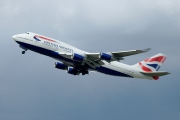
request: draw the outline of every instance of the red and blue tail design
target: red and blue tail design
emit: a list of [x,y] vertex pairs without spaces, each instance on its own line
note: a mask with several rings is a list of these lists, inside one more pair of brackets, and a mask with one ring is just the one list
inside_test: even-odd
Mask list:
[[159,69],[162,65],[166,59],[166,55],[165,55],[161,53],[160,53],[156,55],[143,61],[139,62],[139,65],[143,71],[147,72],[158,71]]
[[[145,72],[155,72],[159,70],[159,69],[162,65],[166,59],[166,55],[165,55],[161,53],[160,53],[156,55],[144,60],[145,61],[142,61],[134,65],[135,67],[139,68]],[[153,77],[156,81],[159,77],[157,76],[153,76]]]

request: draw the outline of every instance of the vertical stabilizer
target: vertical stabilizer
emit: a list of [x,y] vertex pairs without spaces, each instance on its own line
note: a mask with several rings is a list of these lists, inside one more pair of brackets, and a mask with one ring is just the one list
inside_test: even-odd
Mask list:
[[[154,72],[158,71],[166,59],[166,55],[161,53],[160,53],[156,55],[146,59],[145,60],[138,63],[134,65],[133,66],[138,68],[142,70],[144,72]],[[153,76],[153,77],[156,81],[159,77],[160,76]]]

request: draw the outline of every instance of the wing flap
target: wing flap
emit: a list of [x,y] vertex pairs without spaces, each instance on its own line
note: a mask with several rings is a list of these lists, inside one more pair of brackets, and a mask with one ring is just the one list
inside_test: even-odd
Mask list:
[[158,71],[154,72],[139,72],[145,75],[152,76],[152,77],[155,76],[162,76],[170,74],[169,72],[163,71]]
[[97,60],[99,59],[100,53],[85,53],[88,59]]

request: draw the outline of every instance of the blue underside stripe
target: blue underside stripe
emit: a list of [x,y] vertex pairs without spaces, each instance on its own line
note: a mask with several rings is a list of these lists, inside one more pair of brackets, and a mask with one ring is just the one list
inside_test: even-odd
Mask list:
[[[20,42],[16,42],[21,45],[22,45],[28,49],[41,54],[57,59],[61,61],[62,60],[75,64],[75,63],[79,63],[75,61],[70,59],[65,58],[61,56],[56,52],[49,50],[39,47],[25,43]],[[128,75],[127,75],[117,71],[107,68],[106,68],[102,66],[98,67],[94,70],[98,70],[97,71],[105,74],[117,76],[128,77],[133,77]]]
[[100,66],[101,67],[97,67],[96,70],[102,73],[115,76],[129,77],[131,77],[131,78],[133,77],[120,72],[107,68]]
[[43,48],[28,44],[20,42],[17,43],[21,45],[22,45],[28,49],[41,54],[51,57],[61,60],[67,61],[68,62],[75,63],[77,62],[63,57],[61,56],[56,52],[49,50]]

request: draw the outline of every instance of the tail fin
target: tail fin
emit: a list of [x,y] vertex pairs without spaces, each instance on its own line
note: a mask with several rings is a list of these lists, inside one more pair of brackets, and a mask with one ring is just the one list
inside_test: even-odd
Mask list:
[[[166,59],[166,55],[165,55],[161,53],[160,53],[156,55],[144,60],[145,61],[142,61],[134,65],[134,67],[140,68],[140,69],[144,71],[142,72],[154,73],[159,70],[159,69],[162,65]],[[159,79],[159,77],[160,75],[156,76],[152,76],[155,80]]]

